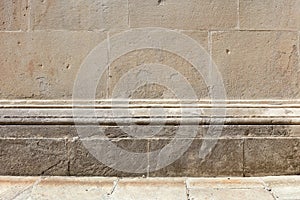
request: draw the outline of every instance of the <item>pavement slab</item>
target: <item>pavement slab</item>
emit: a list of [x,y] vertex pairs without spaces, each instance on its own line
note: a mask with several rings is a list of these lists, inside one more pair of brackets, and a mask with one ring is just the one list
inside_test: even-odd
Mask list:
[[275,177],[268,177],[262,178],[268,187],[269,187],[276,198],[276,199],[283,200],[300,200],[300,176],[294,176],[292,177],[279,177],[281,178]]
[[249,178],[242,177],[212,178],[190,178],[186,177],[182,178],[129,178],[107,177],[73,177],[69,176],[65,177],[58,176],[28,177],[0,176],[0,200],[58,200],[62,199],[67,200],[71,199],[108,200],[180,200],[252,200],[277,200],[300,200],[300,176],[255,177]]

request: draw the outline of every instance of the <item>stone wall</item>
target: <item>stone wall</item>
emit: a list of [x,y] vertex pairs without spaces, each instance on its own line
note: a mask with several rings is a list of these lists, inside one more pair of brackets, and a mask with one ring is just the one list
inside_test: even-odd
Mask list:
[[[249,176],[300,174],[300,0],[97,0],[78,0],[74,1],[52,0],[1,0],[0,5],[0,144],[0,175],[72,175],[129,176]],[[190,62],[163,47],[159,49],[137,49],[111,61],[109,68],[102,73],[96,91],[96,103],[97,123],[103,133],[94,132],[87,128],[89,135],[78,135],[78,127],[95,127],[95,122],[82,115],[76,127],[72,111],[74,88],[81,65],[92,50],[102,41],[110,41],[119,34],[137,29],[142,30],[148,27],[158,27],[184,35],[196,41],[211,58],[222,78],[222,83],[226,93],[226,99],[219,104],[211,102],[211,92],[217,85],[213,82],[207,82],[203,76],[210,78],[214,77],[213,70],[200,75]],[[181,103],[176,101],[176,94],[163,85],[150,83],[138,88],[129,96],[132,100],[129,107],[121,108],[123,114],[111,114],[120,109],[118,103],[111,103],[108,99],[115,99],[114,88],[118,85],[118,81],[135,67],[147,63],[159,63],[171,67],[189,82],[198,99]],[[139,152],[145,155],[144,164],[125,154],[123,156],[129,162],[145,168],[141,173],[127,172],[113,165],[109,166],[91,154],[84,141],[108,141],[131,152]],[[158,170],[150,170],[158,164],[156,159],[152,160],[150,152],[160,149],[172,142],[181,126],[197,127],[197,134],[192,137],[187,130],[179,140],[192,140],[190,145],[177,160]],[[107,50],[103,52],[109,59],[113,57],[111,49],[117,49],[127,45],[125,40],[124,44],[108,42]],[[140,125],[143,137],[135,137],[123,131],[127,128],[136,128]],[[199,157],[199,150],[203,147],[203,143],[214,143],[204,159]],[[214,105],[221,106],[226,102],[226,115],[214,116]],[[222,133],[214,137],[206,134],[211,126],[216,127],[223,126]],[[143,127],[158,128],[158,133],[154,135],[143,133]],[[175,85],[171,75],[158,77]],[[168,110],[166,116],[162,119],[159,112],[163,108]],[[185,114],[178,114],[178,108],[187,107]],[[155,42],[166,44],[177,43],[173,40]],[[100,154],[116,155],[108,149]],[[178,49],[188,49],[190,46],[178,45]],[[202,115],[195,115],[192,110],[200,110]],[[130,87],[132,79],[121,88]],[[149,108],[155,108],[158,112],[150,112]],[[185,90],[179,87],[178,91],[184,94]],[[207,67],[213,63],[203,63]],[[220,124],[218,118],[224,120]],[[83,103],[87,108],[89,103]]]

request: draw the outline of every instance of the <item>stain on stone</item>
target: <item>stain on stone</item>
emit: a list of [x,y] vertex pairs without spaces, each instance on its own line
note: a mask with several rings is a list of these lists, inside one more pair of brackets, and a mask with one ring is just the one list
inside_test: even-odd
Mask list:
[[31,60],[28,65],[28,68],[27,68],[30,75],[31,76],[33,76],[34,68],[34,64],[33,60]]
[[166,0],[158,0],[158,5],[164,5],[165,1]]

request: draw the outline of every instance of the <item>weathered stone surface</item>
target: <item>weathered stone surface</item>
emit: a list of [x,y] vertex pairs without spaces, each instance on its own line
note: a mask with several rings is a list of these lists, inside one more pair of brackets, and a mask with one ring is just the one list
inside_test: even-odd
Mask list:
[[290,200],[299,199],[300,197],[300,177],[298,176],[290,176],[288,177],[264,177],[262,178],[264,181],[268,186],[268,187],[272,192],[276,198],[276,199],[283,200]]
[[89,199],[93,200],[100,199],[106,199],[107,195],[111,192],[116,178],[106,178],[92,177],[86,178],[84,177],[75,179],[70,177],[64,177],[66,178],[58,177],[47,177],[46,179],[42,179],[32,190],[30,199],[36,200],[43,199],[63,199],[61,198],[68,199]]
[[265,31],[243,32],[214,32],[212,38],[212,55],[215,62],[222,75],[228,99],[286,99],[299,98],[299,82],[300,78],[298,58],[298,37],[296,32],[277,32]]
[[[190,176],[194,177],[199,176],[241,176],[243,172],[243,149],[242,140],[236,139],[222,139],[218,140],[216,145],[208,155],[203,160],[199,156],[200,149],[203,143],[203,139],[195,139],[192,143],[188,150],[177,160],[173,163],[166,167],[157,171],[150,173],[150,177],[175,177]],[[171,141],[162,139],[160,140],[150,140],[150,152],[156,150],[161,149]],[[156,169],[157,163],[157,157],[150,157],[149,159],[150,169]],[[210,140],[211,142],[214,140]]]
[[41,126],[31,125],[15,125],[7,126],[4,125],[0,126],[0,138],[46,138],[44,139],[51,138],[68,138],[77,136],[76,128],[74,126],[64,125],[45,125]]
[[[103,138],[133,138],[135,137],[147,139],[155,138],[170,139],[179,134],[178,130],[179,126],[164,125],[158,126],[147,125],[123,126],[91,126],[86,125],[77,127],[81,130],[86,130],[85,134],[81,134],[82,138],[96,139]],[[0,125],[0,138],[68,138],[77,137],[79,133],[74,125],[45,125],[41,126],[33,125]],[[263,125],[224,125],[220,138],[230,138],[253,137],[299,137],[299,126]],[[206,136],[208,132],[209,126],[205,125],[198,125],[196,138],[202,138]],[[192,138],[194,136],[184,131],[181,137],[188,138]],[[142,129],[144,132],[140,133]]]
[[92,126],[86,125],[79,126],[71,125],[57,125],[41,125],[43,126],[35,125],[11,125],[7,126],[3,125],[0,126],[0,138],[30,138],[34,139],[41,138],[45,139],[50,138],[68,138],[70,139],[74,137],[78,137],[81,132],[78,132],[78,130],[87,130],[79,136],[82,138],[96,139],[103,138],[133,138],[128,134],[123,129],[122,131],[122,127],[106,126],[96,126],[90,125]]
[[[106,38],[106,34],[101,32],[68,32],[62,31],[46,32],[42,31],[31,33],[0,33],[0,63],[1,67],[0,80],[1,87],[0,94],[1,99],[24,99],[28,98],[35,99],[72,99],[74,82],[80,66],[84,59],[95,46]],[[100,81],[100,85],[104,88],[96,94],[99,98],[105,96],[106,90],[105,81]]]
[[28,26],[28,8],[27,1],[25,0],[6,0],[0,2],[0,31],[11,31],[22,30],[26,30]]
[[227,199],[238,200],[242,199],[247,200],[254,200],[259,199],[268,200],[272,200],[274,199],[272,195],[270,193],[263,189],[212,189],[206,188],[208,189],[197,189],[193,190],[193,189],[189,191],[189,198],[195,200],[204,200],[209,199],[220,200]]
[[155,199],[178,200],[186,199],[186,191],[185,186],[184,179],[174,179],[170,180],[158,179],[121,179],[118,183],[114,191],[109,199],[114,200],[140,199],[151,200]]
[[240,0],[240,23],[241,29],[260,30],[300,30],[300,12],[299,14],[300,6],[300,2],[297,0],[266,0],[262,1],[258,0]]
[[39,182],[40,178],[36,177],[25,177],[27,178],[21,177],[16,177],[6,176],[4,177],[0,177],[0,198],[1,200],[12,199],[19,200],[26,199],[30,198],[31,192],[33,185]]
[[[109,200],[130,199],[188,199],[192,200],[201,199],[238,199],[236,200],[244,199],[248,200],[257,199],[265,200],[274,199],[290,199],[292,200],[299,199],[298,188],[300,184],[297,177],[289,176],[272,177],[242,178],[233,178],[234,182],[229,180],[220,183],[221,178],[192,178],[195,182],[199,183],[203,182],[203,185],[191,188],[187,187],[186,181],[190,178],[145,178],[141,179],[135,178],[124,178],[82,177],[18,177],[6,176],[0,178],[0,199],[14,199],[18,200],[29,199],[37,200],[42,199],[54,200],[59,199],[105,199]],[[258,188],[255,184],[248,187],[249,181],[254,184],[256,179],[271,183],[272,188],[264,187]],[[282,191],[279,197],[275,192],[277,187],[281,187]],[[217,183],[217,188],[210,185],[214,182]],[[234,184],[228,187],[228,181]],[[290,193],[293,189],[294,193]]]
[[291,126],[291,132],[290,136],[295,137],[300,137],[300,126]]
[[212,179],[202,178],[188,178],[187,181],[187,186],[189,198],[197,200],[212,199],[220,200],[225,199],[245,199],[250,200],[261,199],[272,200],[273,198],[271,193],[265,189],[265,185],[263,181],[259,178],[216,178]]
[[[69,144],[70,146],[70,175],[85,176],[110,176],[129,177],[144,176],[148,173],[141,174],[135,173],[128,173],[124,171],[119,171],[111,168],[102,163],[95,158],[86,148],[81,141],[73,141]],[[118,146],[126,151],[140,153],[146,153],[144,163],[145,167],[147,163],[147,154],[148,144],[147,140],[130,140],[126,139],[114,140],[107,141],[94,139],[95,140],[88,140],[84,141],[90,143],[86,143],[91,149],[99,147],[96,153],[103,154],[106,156],[106,160],[111,161],[118,167],[127,163],[120,163],[120,159],[117,159],[117,156],[124,155],[116,151],[113,151],[112,145],[109,146],[109,148],[104,149],[99,146],[100,142],[105,141],[103,142],[109,143],[109,142]],[[132,160],[133,158],[127,158],[128,162],[133,163],[138,161]],[[136,163],[136,167],[142,166],[142,163]]]
[[68,175],[68,161],[67,148],[65,140],[59,140],[49,139],[45,140],[33,139],[0,139],[0,166],[1,164],[0,173],[2,175]]
[[31,28],[35,30],[81,30],[97,30],[120,29],[126,29],[128,26],[128,11],[127,2],[122,0],[107,0],[103,1],[93,0],[82,0],[74,2],[70,1],[48,0],[44,1],[36,0],[32,1],[32,23]]
[[[128,96],[133,99],[173,99],[180,98],[174,89],[164,83],[165,80],[172,85],[172,81],[181,80],[183,85],[189,85],[193,88],[193,92],[200,98],[205,99],[209,98],[208,88],[201,74],[186,60],[173,52],[168,52],[161,49],[146,49],[144,50],[137,50],[126,54],[113,61],[112,65],[110,66],[109,83],[109,97],[120,97],[118,88],[130,88],[131,85],[136,85],[135,90]],[[188,36],[197,42],[198,42],[200,48],[208,51],[208,33],[203,31],[182,31],[181,33]],[[162,64],[172,68],[172,72],[168,68],[164,69],[168,72],[169,77],[165,77],[165,74],[160,73],[153,68],[149,69],[145,67],[141,67],[139,72],[134,71],[134,68],[146,64],[152,64],[150,63]],[[147,76],[147,73],[155,74],[157,81],[154,83],[150,81],[147,85],[140,86],[142,80],[147,80],[141,76]],[[131,78],[123,84],[122,80],[131,76],[135,75],[135,73],[139,73],[135,79]],[[118,48],[118,46],[123,44],[117,43],[115,47],[113,43],[111,48]],[[207,54],[207,61],[209,60],[208,53]],[[207,66],[209,63],[202,63]],[[185,77],[185,81],[181,79]]]
[[[219,137],[222,138],[230,138],[253,137],[296,137],[300,132],[296,130],[298,126],[271,125],[270,125],[223,125],[222,132]],[[140,133],[140,137],[145,138],[160,138],[171,139],[176,135],[185,138],[204,138],[208,135],[209,125],[200,125],[196,127],[197,133],[195,136],[190,133],[185,131],[179,133],[179,125],[174,126],[170,125],[166,126],[164,125],[158,126],[154,126],[148,125],[144,126],[144,132]],[[138,131],[143,130],[143,125],[137,126],[126,126],[110,127],[106,127],[104,131],[105,135],[110,138],[117,138],[134,137],[131,135],[138,135]],[[91,137],[98,137],[101,136],[96,134],[94,136],[91,133]]]
[[[70,1],[48,0],[2,0],[0,4],[0,99],[8,100],[4,106],[0,103],[0,175],[90,175],[113,176],[145,176],[149,173],[138,174],[113,169],[100,162],[89,153],[80,140],[89,141],[96,147],[99,141],[113,142],[109,147],[99,152],[112,159],[122,155],[125,160],[116,162],[115,166],[122,164],[134,164],[139,169],[152,169],[158,165],[149,151],[157,150],[158,155],[164,153],[159,150],[177,136],[179,127],[180,108],[168,105],[180,95],[188,99],[186,87],[181,87],[187,80],[200,100],[210,99],[210,90],[215,85],[207,85],[204,80],[212,75],[208,69],[202,77],[187,59],[180,57],[178,52],[187,51],[190,56],[203,57],[194,54],[188,43],[180,43],[174,35],[160,40],[156,38],[159,34],[138,38],[135,44],[128,42],[132,35],[122,41],[113,42],[113,35],[132,28],[157,27],[168,28],[191,37],[204,49],[206,53],[211,53],[223,77],[228,99],[234,100],[229,106],[226,123],[216,145],[204,160],[200,159],[199,153],[211,121],[216,122],[218,117],[211,119],[207,116],[212,113],[207,102],[198,107],[204,112],[197,116],[193,106],[187,115],[183,116],[186,128],[199,123],[196,139],[186,130],[180,138],[194,140],[191,147],[178,160],[166,167],[150,174],[150,176],[238,176],[300,174],[300,155],[299,151],[300,123],[299,101],[300,97],[300,32],[300,0],[184,0],[84,0]],[[159,112],[153,114],[151,108],[122,109],[131,112],[125,117],[116,111],[114,116],[109,114],[113,108],[107,106],[97,111],[100,127],[92,129],[86,125],[87,135],[79,135],[74,124],[70,101],[55,105],[59,100],[72,100],[74,83],[81,64],[92,49],[105,39],[109,39],[108,50],[103,52],[111,59],[115,50],[128,45],[142,44],[148,41],[161,45],[158,49],[148,48],[129,52],[115,60],[105,72],[98,85],[96,99],[121,97],[114,93],[121,78],[131,77],[121,85],[121,91],[126,91],[131,84],[137,87],[127,96],[132,99],[144,99],[140,104],[146,104],[155,99],[172,99],[166,105],[168,114],[165,121]],[[148,63],[163,64],[172,68],[176,72],[154,68],[132,72],[134,67]],[[129,152],[145,154],[141,163],[134,157],[109,149],[114,144]],[[41,106],[28,103],[22,108],[14,105],[17,99],[43,100]],[[157,79],[169,82],[178,92],[156,80],[140,86],[137,81],[146,80],[154,74]],[[235,191],[237,197],[247,199],[249,192],[246,187]],[[19,185],[16,190],[24,195],[16,198],[30,197],[30,191]],[[284,189],[274,186],[274,193],[285,199]],[[123,182],[117,198],[137,195],[132,187],[132,193],[122,195]],[[219,198],[218,188],[208,191],[200,191]],[[285,188],[292,197],[300,195],[288,187]],[[157,195],[151,190],[161,190],[155,185],[149,187],[149,194]],[[178,50],[177,54],[166,49],[169,44]],[[210,66],[208,60],[202,59],[201,67]],[[230,197],[233,192],[226,189],[221,193]],[[146,127],[152,116],[157,122]],[[36,199],[41,199],[43,189],[42,185]],[[53,188],[50,193],[65,195]],[[83,122],[90,122],[88,118],[80,116]],[[256,194],[265,193],[260,186]],[[95,191],[94,195],[103,195],[102,191]],[[190,190],[197,194],[198,188]],[[178,79],[181,75],[186,81]],[[276,101],[294,99],[295,101]],[[77,187],[81,192],[84,187]],[[230,188],[235,184],[228,183]]]
[[264,184],[263,181],[258,178],[254,177],[240,178],[235,177],[231,178],[216,178],[212,179],[208,178],[191,178],[187,179],[187,188],[190,189],[208,188],[213,189],[241,189],[260,188],[264,188]]
[[236,27],[237,23],[237,0],[219,0],[213,1],[205,0],[200,2],[196,0],[188,0],[183,3],[182,1],[178,0],[164,1],[150,0],[152,1],[134,0],[129,0],[129,11],[130,27],[161,27],[179,29],[190,29],[194,30],[205,29],[232,29]]
[[204,48],[208,53],[209,51],[208,38],[209,34],[208,31],[204,31],[190,30],[184,30],[186,31],[181,31],[182,34],[184,34],[193,39],[197,42],[198,42],[199,46],[201,46],[201,48]]
[[276,139],[264,138],[258,139],[246,139],[245,142],[244,153],[245,175],[248,176],[271,175],[286,175],[299,174],[300,170],[300,142],[299,138],[282,138]]
[[[230,138],[249,137],[284,137],[295,136],[297,133],[296,129],[298,126],[273,125],[272,125],[224,125],[222,129],[222,134],[221,132],[220,137],[225,138]],[[201,138],[206,136],[208,132],[210,126],[199,126],[198,131],[197,137]]]

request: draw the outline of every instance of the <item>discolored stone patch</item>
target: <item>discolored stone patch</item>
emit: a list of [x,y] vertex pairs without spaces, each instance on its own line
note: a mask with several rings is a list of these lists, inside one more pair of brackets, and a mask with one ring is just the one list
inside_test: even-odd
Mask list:
[[[204,159],[201,158],[199,153],[202,145],[204,144],[203,139],[194,139],[191,144],[187,151],[170,165],[156,171],[150,173],[150,177],[173,177],[180,176],[178,177],[187,176],[195,177],[200,176],[242,176],[243,172],[243,149],[242,140],[238,139],[226,139],[214,140],[208,139],[206,145],[216,144],[213,148],[207,155]],[[171,140],[165,139],[159,139],[155,140],[150,140],[150,152],[153,151],[158,150],[157,154],[149,158],[150,170],[156,169],[160,166],[159,163],[165,161],[158,158],[163,159],[163,157],[159,156],[161,149],[171,142]],[[187,140],[181,140],[182,145],[181,148],[176,151],[174,147],[170,153],[170,157],[174,156],[185,149],[185,145],[187,144]]]
[[300,154],[299,150],[300,145],[299,138],[255,138],[251,139],[246,139],[245,142],[244,152],[245,166],[245,175],[248,176],[273,175],[292,175],[300,173]]
[[[298,52],[298,36],[297,32],[274,31],[229,31],[227,32],[215,32],[212,36],[212,56],[222,76],[227,95],[227,99],[295,99],[299,98],[299,80],[300,80]],[[227,48],[230,52],[230,54],[227,53]],[[273,86],[278,84],[278,88]]]
[[263,0],[265,1],[255,0],[250,1],[246,0],[240,0],[240,24],[242,29],[261,30],[300,30],[300,16],[299,12],[300,8],[300,2],[297,0],[275,0],[277,1],[269,0]]
[[[85,176],[111,176],[128,177],[145,176],[147,173],[147,168],[148,160],[147,156],[148,144],[147,140],[120,139],[112,140],[94,139],[89,140],[84,140],[85,147],[82,142],[78,140],[70,141],[69,145],[70,147],[70,175]],[[124,151],[135,153],[144,153],[144,160],[136,160],[134,155],[130,157],[126,157],[127,155],[117,151],[112,150],[114,145],[120,148],[124,149]],[[140,168],[145,169],[145,173],[126,172],[125,170],[121,171],[123,165],[126,170],[127,164],[132,164],[138,169]],[[107,161],[106,165],[99,160],[98,161],[96,157],[101,158],[105,159]],[[95,158],[88,150],[92,150],[92,151],[96,156]],[[104,144],[108,144],[108,148],[100,146]],[[126,162],[121,162],[121,156]],[[107,166],[111,162],[111,167]],[[134,168],[130,169],[134,171]],[[113,168],[115,165],[116,169]]]
[[1,167],[0,170],[0,174],[5,175],[29,175],[33,176],[38,175],[68,175],[68,159],[66,141],[62,139],[59,140],[53,139],[0,139],[0,163]]
[[10,31],[27,30],[28,24],[29,6],[26,0],[6,0],[0,2],[0,31]]
[[188,30],[219,29],[232,29],[236,27],[237,23],[237,1],[233,0],[219,1],[221,0],[213,1],[205,0],[200,2],[196,0],[188,0],[184,2],[177,0],[167,1],[169,0],[159,2],[156,0],[145,1],[141,0],[129,0],[129,11],[130,25],[135,28],[140,27],[159,27]]
[[101,1],[93,0],[72,2],[70,1],[48,0],[43,1],[37,0],[31,1],[32,5],[32,13],[31,17],[32,23],[31,28],[35,30],[95,30],[126,29],[128,26],[128,10],[126,1],[119,0]]

